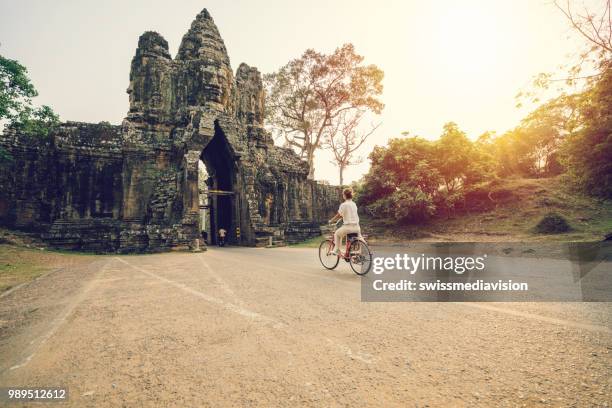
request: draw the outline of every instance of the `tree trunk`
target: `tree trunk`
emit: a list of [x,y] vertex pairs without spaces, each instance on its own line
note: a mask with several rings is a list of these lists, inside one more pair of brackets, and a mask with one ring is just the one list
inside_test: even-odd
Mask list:
[[344,185],[343,180],[343,174],[345,167],[346,166],[340,165],[339,166],[339,185],[342,186]]
[[307,161],[309,168],[308,179],[310,180],[314,180],[314,153],[315,149],[310,146],[307,149]]

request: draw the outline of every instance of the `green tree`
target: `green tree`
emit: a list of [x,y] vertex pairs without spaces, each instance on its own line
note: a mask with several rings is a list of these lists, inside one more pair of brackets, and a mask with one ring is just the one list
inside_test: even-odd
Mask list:
[[375,147],[370,156],[371,166],[369,172],[365,175],[358,192],[358,198],[360,205],[365,205],[368,212],[375,217],[386,218],[391,218],[401,223],[412,222],[423,222],[430,218],[436,211],[436,199],[439,188],[443,181],[437,169],[432,165],[435,149],[435,143],[418,137],[391,139],[386,147]]
[[0,120],[13,120],[19,117],[26,107],[30,106],[32,98],[38,95],[38,94],[27,75],[27,69],[17,61],[0,56]]
[[[17,61],[0,56],[0,122],[27,134],[46,137],[50,129],[59,122],[59,118],[49,106],[34,107],[31,100],[38,95],[27,74],[27,69]],[[0,161],[12,160],[10,154],[0,147]]]
[[[431,163],[433,152],[433,145],[431,141],[416,137],[390,139],[386,147],[376,146],[369,156],[371,166],[364,178],[363,189],[360,194],[360,202],[367,205],[392,193],[402,184],[415,183],[412,174],[418,162]],[[422,186],[428,191],[438,187],[439,182],[438,176],[433,184]]]
[[612,199],[612,67],[591,89],[582,95],[581,116],[582,120],[581,127],[570,135],[563,146],[561,158],[573,180],[588,193]]
[[452,121],[444,125],[444,131],[438,140],[432,141],[417,137],[410,137],[391,139],[385,147],[376,146],[369,157],[372,166],[359,184],[358,200],[372,216],[395,219],[399,222],[422,222],[437,214],[451,214],[460,203],[464,203],[465,194],[477,184],[493,178],[494,159],[490,152],[492,134],[483,135],[475,142],[471,141],[463,131]]
[[59,116],[53,112],[53,111],[48,105],[43,105],[43,106],[36,108],[27,107],[21,112],[17,119],[13,122],[12,126],[20,131],[29,135],[45,137],[49,135],[49,133],[53,126],[59,123]]
[[561,142],[580,125],[579,108],[581,96],[576,94],[570,95],[564,94],[540,106],[523,119],[519,128],[520,141],[526,151],[526,157],[529,161],[529,174],[535,176],[553,176],[562,172],[558,159],[558,153]]
[[487,161],[488,157],[479,150],[477,145],[470,140],[464,132],[460,130],[457,124],[453,122],[449,122],[444,125],[444,129],[442,134],[436,143],[434,161],[436,167],[443,179],[445,190],[451,195],[468,186],[489,177],[491,172],[490,168],[491,164]]
[[322,54],[311,49],[307,50],[301,57],[293,60],[275,72],[264,76],[267,91],[266,96],[266,119],[276,135],[282,137],[285,145],[294,149],[308,162],[310,169],[309,178],[314,178],[314,154],[323,144],[326,138],[331,136],[331,129],[338,128],[337,123],[345,112],[362,111],[369,111],[379,114],[384,106],[378,98],[382,93],[383,72],[376,65],[363,65],[363,57],[356,53],[352,44],[345,44],[329,55]]
[[[531,177],[549,177],[564,172],[559,160],[560,148],[565,138],[581,126],[580,107],[582,99],[581,94],[566,95],[564,94],[541,105],[527,115],[517,127],[499,136],[489,133],[480,137],[477,143],[477,147],[491,158],[495,165],[495,171],[498,176],[505,177],[516,175]],[[477,163],[483,163],[481,158]]]

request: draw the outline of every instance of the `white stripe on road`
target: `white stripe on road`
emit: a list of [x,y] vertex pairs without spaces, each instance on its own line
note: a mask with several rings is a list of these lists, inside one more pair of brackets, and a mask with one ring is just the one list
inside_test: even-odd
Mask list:
[[37,339],[32,340],[29,345],[33,345],[31,349],[30,354],[19,363],[10,367],[10,370],[18,369],[27,365],[32,359],[36,353],[45,342],[49,340],[66,321],[68,317],[72,314],[76,307],[85,299],[87,295],[99,281],[99,276],[103,274],[109,262],[107,261],[87,284],[81,292],[67,305],[62,313],[54,320],[53,320],[49,329],[46,333]]
[[543,316],[517,310],[499,307],[481,303],[469,303],[458,303],[462,305],[495,312],[503,313],[514,316],[563,326],[586,330],[605,333],[612,334],[612,329],[604,326],[575,322],[567,320]]
[[[238,314],[252,319],[261,321],[267,324],[271,324],[273,328],[277,329],[286,328],[286,324],[280,322],[275,319],[222,300],[205,294],[186,285],[158,275],[132,264],[121,258],[114,258],[121,262],[143,273],[201,298],[207,301],[218,305]],[[374,356],[366,353],[354,352],[346,345],[327,338],[327,341],[335,346],[340,353],[346,355],[349,359],[360,361],[367,364],[371,364],[375,362]],[[216,277],[219,282],[223,282],[212,270],[209,265],[200,258],[204,266]],[[225,283],[226,287],[232,294],[234,293],[229,286]]]
[[372,355],[367,353],[361,353],[359,352],[355,353],[347,346],[341,343],[338,343],[329,338],[325,338],[329,343],[338,348],[340,352],[344,354],[348,357],[353,360],[357,360],[367,364],[371,364],[375,362],[375,361]]
[[284,324],[272,318],[236,305],[208,295],[192,288],[182,283],[174,281],[156,274],[134,265],[121,258],[114,257],[119,261],[147,275],[157,279],[209,302],[220,306],[230,311],[240,315],[263,323],[270,324],[275,328],[280,328],[284,326]]
[[201,256],[197,256],[197,257],[207,271],[209,275],[213,277],[213,279],[217,281],[222,289],[228,294],[238,303],[244,308],[244,302],[237,296],[228,283],[217,274],[213,270],[209,265]]

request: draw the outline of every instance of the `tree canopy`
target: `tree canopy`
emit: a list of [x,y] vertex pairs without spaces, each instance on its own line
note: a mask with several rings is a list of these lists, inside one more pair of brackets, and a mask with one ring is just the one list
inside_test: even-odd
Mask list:
[[415,136],[391,139],[385,147],[377,146],[370,155],[371,166],[369,171],[364,177],[359,189],[359,201],[371,215],[378,217],[387,217],[395,219],[399,222],[423,222],[438,213],[447,213],[453,210],[462,199],[467,191],[476,184],[494,178],[492,156],[485,149],[485,145],[479,141],[471,141],[463,131],[453,121],[445,124],[440,138],[434,141]]
[[266,98],[266,116],[267,122],[277,136],[283,139],[285,145],[294,149],[307,161],[310,167],[309,177],[314,178],[314,155],[326,139],[334,136],[332,129],[335,129],[345,113],[353,111],[369,111],[379,114],[385,105],[377,98],[382,94],[383,73],[376,65],[364,65],[362,56],[356,54],[353,44],[346,44],[328,55],[309,49],[300,57],[291,61],[277,71],[264,76],[267,91]]
[[[39,95],[27,74],[27,68],[15,60],[9,59],[0,55],[0,123],[4,122],[6,125],[32,135],[46,137],[51,127],[59,123],[59,118],[50,107],[45,105],[39,107],[33,106],[32,99]],[[0,161],[6,161],[11,159],[10,155],[4,149],[0,149]]]

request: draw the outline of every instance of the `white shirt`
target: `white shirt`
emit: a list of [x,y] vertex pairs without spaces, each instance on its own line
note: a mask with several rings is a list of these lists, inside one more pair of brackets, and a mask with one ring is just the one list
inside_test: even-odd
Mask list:
[[351,200],[349,199],[340,204],[338,211],[339,214],[342,215],[344,225],[359,225],[359,218],[356,204]]

